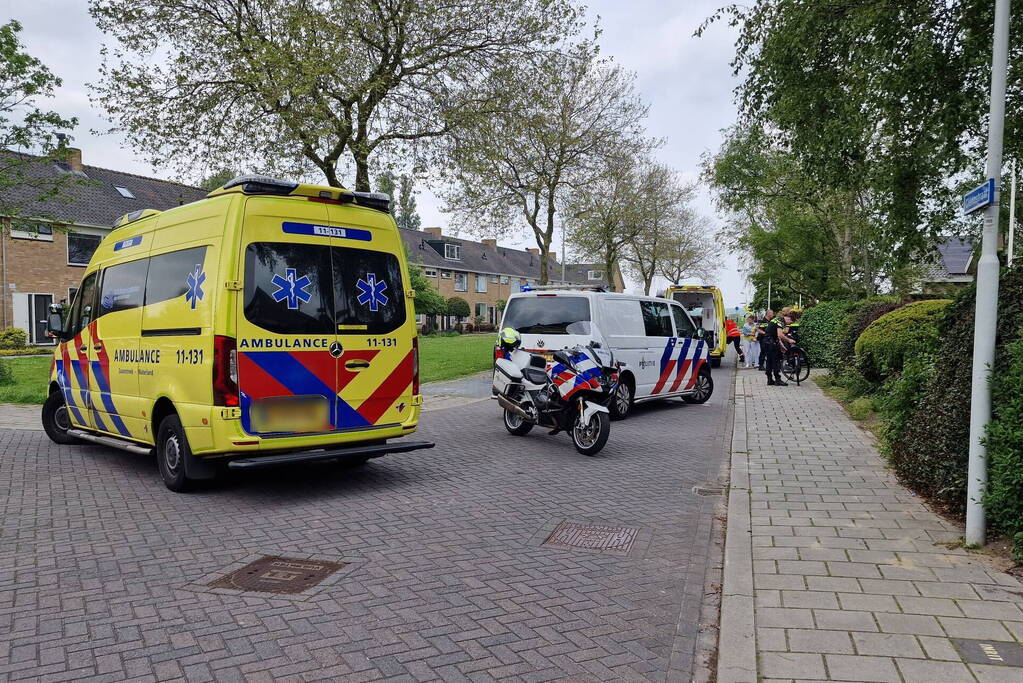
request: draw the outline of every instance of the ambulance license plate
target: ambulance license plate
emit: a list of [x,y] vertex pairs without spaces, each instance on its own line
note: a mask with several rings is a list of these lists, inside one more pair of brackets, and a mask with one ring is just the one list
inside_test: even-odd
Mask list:
[[264,433],[280,433],[322,432],[330,430],[329,407],[327,399],[322,396],[295,396],[293,397],[273,397],[254,401],[250,411],[251,423],[255,432]]

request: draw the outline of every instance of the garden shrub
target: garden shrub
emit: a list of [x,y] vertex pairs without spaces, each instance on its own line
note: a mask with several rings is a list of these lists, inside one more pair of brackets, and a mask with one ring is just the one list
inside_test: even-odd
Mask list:
[[[962,514],[965,507],[972,366],[975,289],[971,286],[963,290],[938,318],[939,341],[934,357],[934,372],[924,383],[919,403],[905,421],[903,430],[888,446],[889,462],[903,483],[954,513]],[[1014,269],[1003,274],[1000,284],[997,343],[999,350],[994,376],[1004,371],[1004,343],[1018,338],[1018,327],[1023,318],[1023,269]],[[1004,397],[994,396],[996,406]]]
[[937,299],[911,303],[878,317],[865,328],[855,343],[856,367],[867,380],[879,384],[887,377],[902,370],[905,357],[910,354],[928,354],[933,352],[937,344],[938,332],[937,324],[941,313],[952,301],[947,299]]
[[867,326],[879,317],[900,307],[900,303],[892,297],[873,297],[852,304],[843,320],[837,327],[834,351],[835,364],[830,367],[837,368],[843,368],[852,365],[855,360],[855,343]]
[[[900,439],[907,423],[919,404],[925,389],[935,373],[934,353],[914,354],[906,356],[902,372],[889,376],[875,396],[875,403],[883,421],[881,436],[882,445],[886,446]],[[886,454],[890,454],[890,448],[885,448]]]
[[874,403],[870,396],[860,396],[849,403],[847,408],[849,413],[852,418],[859,421],[867,419],[874,410]]
[[991,525],[1009,534],[1014,540],[1013,553],[1018,561],[1023,562],[1023,394],[1019,391],[1023,383],[1023,336],[1004,347],[992,378],[993,414],[986,433],[986,442],[989,461],[989,482],[984,504]]
[[870,395],[876,391],[877,387],[873,384],[865,379],[854,367],[847,367],[832,371],[832,381],[833,385],[844,389],[847,396],[854,398]]
[[27,347],[27,335],[25,331],[19,328],[10,327],[0,332],[0,349],[8,350],[23,349]]
[[800,318],[799,337],[800,344],[807,354],[812,367],[837,367],[839,363],[836,353],[837,335],[838,328],[844,321],[853,303],[845,301],[831,301],[820,303],[806,310]]

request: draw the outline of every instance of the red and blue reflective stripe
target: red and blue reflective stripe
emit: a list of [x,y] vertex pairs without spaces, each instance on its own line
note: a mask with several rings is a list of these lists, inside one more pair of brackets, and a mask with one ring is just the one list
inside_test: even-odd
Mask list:
[[118,432],[123,436],[131,437],[131,434],[119,414],[112,399],[109,378],[109,358],[106,352],[105,345],[98,335],[97,322],[93,321],[89,327],[95,345],[99,345],[98,359],[90,363],[93,373],[96,378],[101,400],[105,409]]
[[687,372],[691,365],[692,359],[687,356],[692,343],[692,338],[685,338],[682,343],[677,366],[678,368],[675,378],[669,390],[669,394],[678,391],[680,385],[686,377]]
[[693,371],[686,386],[687,390],[694,387],[700,370],[706,360],[705,345],[703,341],[699,341],[693,358],[695,359]]
[[61,348],[62,354],[65,358],[61,360],[55,360],[55,367],[58,386],[59,386],[65,399],[66,406],[75,418],[77,422],[84,425],[85,421],[75,402],[69,379],[67,375],[66,364],[67,353],[66,348]]
[[676,362],[672,357],[677,344],[677,339],[673,337],[668,339],[660,360],[660,375],[651,393],[654,394],[660,393],[675,367]]

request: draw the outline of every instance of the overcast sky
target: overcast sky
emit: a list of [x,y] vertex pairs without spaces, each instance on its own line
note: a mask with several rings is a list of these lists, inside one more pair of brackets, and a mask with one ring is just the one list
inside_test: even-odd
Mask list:
[[[735,121],[733,94],[736,81],[728,64],[733,53],[734,30],[719,23],[700,39],[692,37],[693,30],[725,0],[592,0],[589,4],[591,18],[600,15],[603,32],[601,43],[603,52],[637,74],[639,90],[650,105],[648,133],[666,140],[657,156],[693,180],[698,176],[701,154],[718,148],[721,129]],[[48,107],[79,120],[73,143],[82,149],[84,163],[141,174],[166,177],[166,173],[155,172],[117,136],[92,134],[109,126],[100,111],[90,105],[87,84],[98,79],[99,52],[103,37],[87,14],[86,0],[0,0],[0,6],[24,25],[22,36],[30,54],[41,58],[65,83]],[[729,307],[745,302],[751,293],[734,255],[729,255],[717,278]],[[447,219],[426,187],[417,198],[424,225],[446,225]],[[697,207],[713,219],[706,238],[717,241],[722,219],[715,215],[709,194],[703,191]],[[514,234],[501,241],[509,245],[531,246],[525,234]]]

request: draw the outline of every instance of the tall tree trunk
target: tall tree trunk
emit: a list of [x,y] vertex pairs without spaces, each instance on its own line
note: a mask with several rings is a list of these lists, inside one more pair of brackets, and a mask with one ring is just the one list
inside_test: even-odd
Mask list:
[[358,149],[354,149],[352,153],[356,168],[355,183],[354,191],[367,192],[371,191],[368,157],[368,152]]

